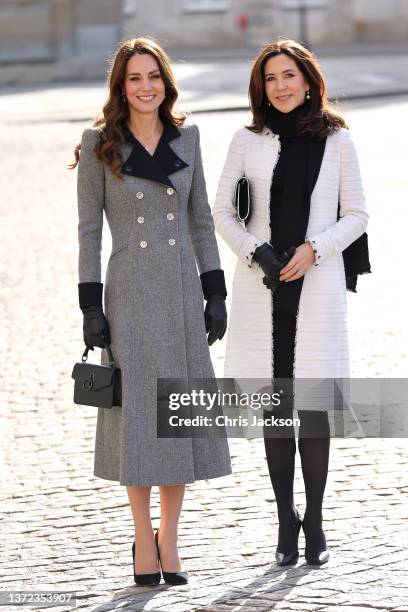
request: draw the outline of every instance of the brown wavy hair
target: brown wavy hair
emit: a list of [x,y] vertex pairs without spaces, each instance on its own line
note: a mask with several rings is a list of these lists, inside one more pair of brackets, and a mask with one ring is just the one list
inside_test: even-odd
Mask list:
[[[153,39],[142,37],[122,41],[118,47],[110,63],[107,82],[109,91],[107,99],[100,114],[96,118],[92,125],[98,128],[100,138],[95,148],[95,152],[98,158],[106,164],[117,178],[122,179],[120,172],[122,161],[119,150],[120,145],[124,142],[123,130],[126,126],[129,116],[129,110],[127,102],[123,98],[123,84],[125,79],[127,62],[134,54],[148,54],[155,58],[158,64],[161,76],[165,85],[165,98],[159,108],[159,115],[162,119],[166,119],[176,127],[182,126],[186,119],[186,115],[173,109],[179,94],[169,58],[165,51]],[[74,149],[75,160],[67,166],[72,169],[77,166],[79,159],[81,146],[79,142]]]
[[326,90],[326,84],[320,67],[313,53],[297,42],[289,39],[279,39],[263,47],[252,66],[248,96],[252,116],[252,123],[246,128],[259,134],[265,126],[268,109],[268,100],[265,89],[265,65],[269,58],[282,54],[286,55],[294,61],[302,73],[310,88],[309,112],[299,123],[300,132],[322,138],[343,127],[347,127],[345,120],[328,100]]

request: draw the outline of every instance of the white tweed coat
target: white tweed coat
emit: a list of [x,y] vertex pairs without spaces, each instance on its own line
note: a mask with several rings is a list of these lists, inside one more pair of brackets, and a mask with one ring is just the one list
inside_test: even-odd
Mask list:
[[[341,129],[328,137],[319,175],[311,197],[310,214],[306,237],[315,241],[317,253],[316,264],[306,271],[299,305],[295,351],[294,378],[347,378],[349,374],[349,353],[347,331],[347,310],[345,274],[342,251],[365,231],[368,219],[358,160],[354,144],[347,129]],[[271,378],[273,370],[272,330],[272,293],[262,284],[263,274],[259,265],[251,259],[256,246],[273,239],[269,223],[270,186],[280,150],[280,138],[266,127],[258,135],[245,128],[239,129],[233,136],[219,183],[213,213],[216,230],[238,257],[235,270],[226,349],[225,376],[236,378]],[[237,221],[233,201],[236,180],[244,174],[248,177],[252,190],[252,217],[246,229]],[[341,218],[337,221],[339,195]]]

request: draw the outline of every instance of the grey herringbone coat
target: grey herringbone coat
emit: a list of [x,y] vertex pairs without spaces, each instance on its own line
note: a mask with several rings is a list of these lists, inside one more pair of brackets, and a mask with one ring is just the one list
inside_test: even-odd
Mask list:
[[[197,125],[172,129],[172,137],[162,144],[167,163],[175,163],[170,179],[153,180],[148,168],[139,173],[130,163],[135,151],[127,141],[121,147],[123,180],[118,180],[93,152],[99,133],[94,127],[83,132],[78,170],[79,252],[79,282],[101,282],[101,238],[104,209],[112,237],[112,251],[107,267],[104,289],[104,311],[111,329],[111,346],[117,365],[122,369],[122,406],[98,410],[96,434],[94,474],[98,477],[118,481],[123,485],[139,486],[187,483],[221,476],[231,473],[227,439],[218,438],[158,438],[156,434],[157,410],[156,377],[210,377],[214,375],[207,342],[203,312],[203,297],[196,261],[200,274],[221,267],[205,185]],[[107,364],[107,354],[103,349],[100,362]]]

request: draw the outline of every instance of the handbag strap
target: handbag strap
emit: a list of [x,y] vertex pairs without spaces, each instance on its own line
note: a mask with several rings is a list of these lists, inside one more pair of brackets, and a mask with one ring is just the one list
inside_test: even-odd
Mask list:
[[[105,346],[106,349],[108,354],[109,364],[110,367],[115,367],[116,365],[112,352],[111,348],[109,343],[106,343]],[[87,346],[86,347],[82,356],[81,359],[82,362],[86,362],[88,357],[88,353],[91,347]]]

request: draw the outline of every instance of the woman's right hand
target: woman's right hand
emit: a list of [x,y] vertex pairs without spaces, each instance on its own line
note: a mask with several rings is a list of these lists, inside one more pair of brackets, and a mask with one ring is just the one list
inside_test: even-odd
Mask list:
[[280,270],[286,265],[293,255],[296,247],[291,247],[282,255],[276,252],[274,248],[270,244],[264,243],[255,250],[253,257],[254,260],[258,262],[265,275],[263,282],[266,287],[274,292],[280,283]]
[[260,266],[272,290],[273,291],[279,283],[280,270],[285,263],[282,258],[269,243],[264,243],[257,248],[254,253],[253,258]]
[[111,342],[109,325],[101,306],[90,306],[82,309],[83,315],[83,338],[86,346],[92,349],[95,345],[100,348],[104,348],[106,344]]

